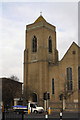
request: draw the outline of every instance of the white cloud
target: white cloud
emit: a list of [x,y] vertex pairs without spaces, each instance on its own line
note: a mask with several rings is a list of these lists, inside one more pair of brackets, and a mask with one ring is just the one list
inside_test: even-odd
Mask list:
[[3,21],[2,23],[1,36],[0,49],[1,57],[0,55],[1,60],[0,58],[0,63],[2,67],[0,69],[0,76],[5,76],[9,77],[13,74],[18,76],[20,79],[21,81],[22,79],[22,69],[23,59],[22,61],[23,53],[22,55],[24,48],[24,32],[25,30],[24,25],[20,24],[20,22],[18,22],[16,23],[15,21],[13,25],[13,21],[7,20],[9,19],[3,19],[3,17],[1,21]]

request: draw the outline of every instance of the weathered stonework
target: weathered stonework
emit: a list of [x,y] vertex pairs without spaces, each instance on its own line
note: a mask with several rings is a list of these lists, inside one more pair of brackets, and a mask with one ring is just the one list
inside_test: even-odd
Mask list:
[[[37,95],[38,101],[37,101],[39,105],[43,105],[44,104],[43,95],[46,91],[50,93],[49,107],[58,108],[60,109],[61,105],[61,101],[59,100],[59,96],[61,93],[65,94],[66,86],[66,68],[71,67],[72,69],[72,73],[73,89],[72,93],[68,93],[70,94],[68,98],[66,100],[66,104],[68,108],[69,108],[69,104],[72,103],[73,108],[78,108],[77,104],[79,103],[78,83],[78,66],[80,66],[80,48],[77,44],[73,42],[72,44],[60,62],[58,59],[58,52],[56,46],[56,27],[46,22],[46,21],[41,15],[34,23],[26,26],[26,38],[25,42],[24,59],[24,91],[25,95],[29,93],[29,91],[31,96],[31,93],[36,93]],[[37,42],[38,40],[37,47],[37,52],[33,53],[32,50],[32,39],[34,35],[37,37]],[[48,39],[50,35],[52,39],[52,53],[49,53],[48,50],[49,49],[48,44]],[[54,79],[54,94],[52,94],[52,79]],[[28,96],[29,100],[32,100],[32,98]],[[71,107],[71,110],[75,110],[73,109]]]

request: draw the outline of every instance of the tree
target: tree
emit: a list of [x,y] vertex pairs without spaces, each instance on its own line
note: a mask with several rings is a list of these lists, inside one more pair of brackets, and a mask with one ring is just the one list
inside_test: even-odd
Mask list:
[[10,79],[17,81],[19,81],[19,78],[15,75],[11,75]]
[[4,104],[4,105],[6,109],[8,105],[9,107],[13,105],[14,98],[20,98],[22,95],[22,87],[21,86],[22,84],[13,80],[9,78],[3,78],[2,83],[2,100]]
[[76,89],[69,91],[68,90],[67,81],[65,77],[64,87],[63,85],[64,89],[60,92],[59,97],[59,98],[62,102],[62,109],[63,111],[66,107],[66,99],[67,101],[69,97],[70,99],[70,95],[71,97],[74,93],[75,91],[76,93]]

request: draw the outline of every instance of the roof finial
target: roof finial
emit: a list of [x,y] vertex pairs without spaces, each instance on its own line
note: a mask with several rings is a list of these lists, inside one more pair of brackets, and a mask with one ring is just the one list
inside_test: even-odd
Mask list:
[[42,16],[42,12],[40,12],[40,16]]

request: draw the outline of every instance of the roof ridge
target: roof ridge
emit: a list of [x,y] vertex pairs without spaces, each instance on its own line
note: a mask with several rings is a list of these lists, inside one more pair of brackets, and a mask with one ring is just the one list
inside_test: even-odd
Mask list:
[[42,15],[40,15],[36,20],[34,23],[39,23],[37,22],[45,21],[46,23],[46,21]]
[[70,49],[73,45],[76,45],[76,47],[80,48],[78,44],[77,43],[73,41],[71,45],[70,45],[68,49],[62,58],[59,62],[61,62],[67,54]]

